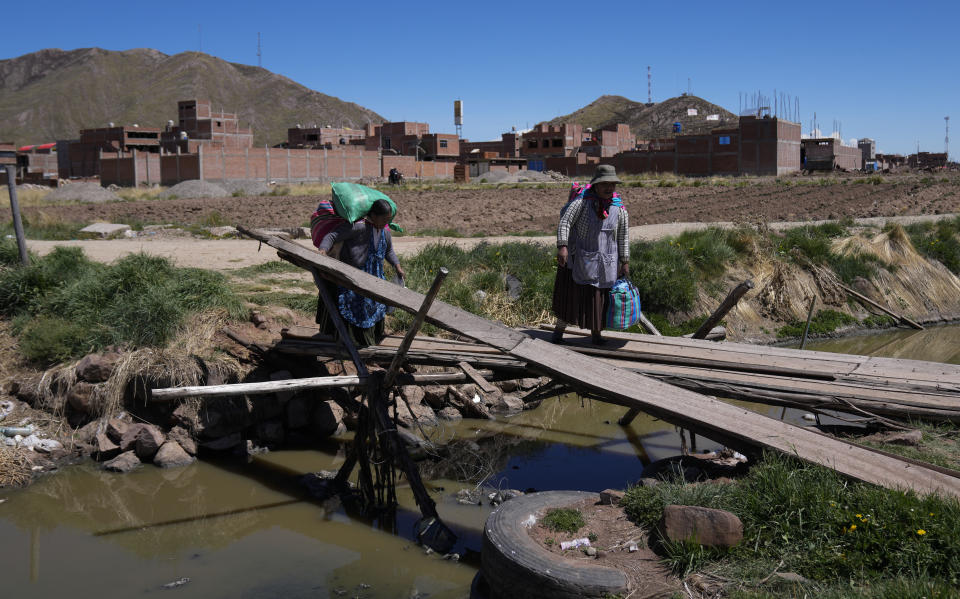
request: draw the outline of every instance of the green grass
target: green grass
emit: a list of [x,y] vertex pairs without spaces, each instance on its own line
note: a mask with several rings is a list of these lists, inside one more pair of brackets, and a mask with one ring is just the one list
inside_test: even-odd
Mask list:
[[860,249],[845,253],[834,251],[833,246],[834,240],[850,235],[849,227],[852,223],[847,220],[816,225],[807,225],[772,234],[771,239],[779,255],[794,258],[793,252],[798,251],[807,259],[815,264],[827,266],[846,284],[850,284],[858,277],[870,279],[875,277],[879,268],[891,269],[893,268],[874,254]]
[[960,275],[960,216],[950,219],[946,219],[936,222],[917,223],[903,227],[917,251],[927,258],[939,261],[955,274]]
[[578,509],[560,508],[548,509],[542,520],[543,525],[555,532],[564,532],[572,534],[578,532],[586,523],[582,514]]
[[665,483],[652,487],[629,488],[622,503],[631,519],[649,528],[658,521],[666,504],[695,505],[728,510],[736,514],[744,524],[744,539],[738,546],[728,549],[713,549],[675,543],[666,548],[667,558],[679,573],[710,567],[720,573],[770,572],[781,561],[780,571],[798,573],[816,582],[837,587],[867,585],[925,584],[957,586],[960,569],[960,502],[935,496],[924,497],[847,480],[834,471],[776,454],[767,454],[745,477],[732,484],[703,484]]
[[261,306],[284,306],[297,311],[307,314],[315,314],[317,310],[318,298],[317,293],[297,293],[275,292],[253,292],[253,293],[240,294],[245,300]]
[[[833,332],[842,327],[858,323],[856,318],[845,313],[830,309],[819,310],[811,320],[809,335],[826,335]],[[803,335],[803,331],[806,325],[805,321],[795,320],[777,330],[777,338],[800,337]]]
[[[27,239],[50,240],[65,240],[80,239],[80,229],[84,228],[87,224],[73,222],[55,221],[34,223],[24,214],[21,218],[24,234]],[[15,231],[12,220],[0,225],[0,236],[14,235]]]
[[111,345],[134,347],[164,345],[179,329],[189,314],[212,309],[223,309],[237,319],[245,314],[241,301],[230,289],[225,277],[215,272],[190,268],[175,268],[169,260],[140,254],[129,255],[108,266],[89,261],[80,249],[57,247],[49,255],[34,259],[28,267],[10,266],[0,269],[0,314],[13,319],[23,352],[27,358],[41,364],[50,364]]
[[285,261],[278,260],[274,260],[268,262],[232,270],[229,274],[239,278],[245,278],[265,274],[303,272],[302,268]]

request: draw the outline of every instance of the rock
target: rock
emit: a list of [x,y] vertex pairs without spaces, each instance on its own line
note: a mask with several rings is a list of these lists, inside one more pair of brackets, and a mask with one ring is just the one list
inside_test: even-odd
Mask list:
[[180,445],[180,447],[190,455],[196,455],[197,451],[197,443],[187,430],[179,426],[175,426],[167,434],[168,440],[173,441]]
[[333,435],[339,435],[345,433],[347,429],[344,423],[344,411],[342,407],[333,400],[327,400],[318,404],[313,415],[313,427],[314,431],[318,436],[325,437]]
[[505,278],[506,291],[508,296],[511,300],[515,300],[519,299],[522,291],[522,282],[516,277],[508,273]]
[[58,441],[51,439],[38,439],[36,443],[33,446],[34,451],[41,453],[47,454],[63,451],[63,445]]
[[312,237],[311,229],[308,227],[298,227],[298,238],[305,239],[311,239]]
[[657,527],[658,532],[662,538],[677,542],[690,539],[706,546],[714,546],[729,547],[737,545],[743,538],[743,524],[737,516],[727,511],[696,506],[667,505],[664,509],[663,515]]
[[89,382],[79,381],[69,388],[70,389],[67,395],[67,403],[76,411],[86,414],[90,414],[94,412],[93,398],[95,386]]
[[660,482],[658,479],[649,477],[642,477],[638,482],[638,486],[650,487],[657,486]]
[[199,414],[197,410],[196,404],[188,403],[184,403],[175,408],[171,416],[171,425],[181,427],[187,430],[194,438],[198,437],[202,433],[204,428],[200,421]]
[[411,405],[423,403],[425,396],[425,391],[417,385],[408,385],[400,387],[400,395]]
[[[250,322],[259,328],[264,328],[267,322],[267,318],[259,311],[252,311],[250,317]],[[281,379],[273,379],[273,376],[271,374],[271,380],[283,380]],[[283,378],[290,378],[288,376]]]
[[131,229],[130,225],[109,223],[94,223],[80,230],[81,237],[89,237],[108,238],[122,235],[126,231]]
[[592,557],[596,557],[598,553],[596,548],[592,547],[587,547],[584,549],[584,553],[588,556]]
[[495,384],[505,393],[511,393],[520,390],[519,380],[503,380]]
[[624,497],[624,492],[622,491],[610,489],[607,489],[600,492],[600,503],[603,505],[619,505]]
[[120,354],[113,352],[100,353],[90,354],[81,359],[76,366],[76,374],[79,379],[91,383],[97,383],[106,381],[112,373],[117,363],[121,358]]
[[306,399],[301,397],[296,397],[286,403],[286,422],[287,428],[294,429],[304,428],[310,424],[310,420],[309,405]]
[[421,388],[424,394],[423,400],[431,407],[436,410],[441,410],[444,406],[447,390],[446,386],[440,385],[427,385]]
[[239,232],[234,226],[220,226],[218,227],[208,227],[204,228],[211,236],[216,238],[239,237]]
[[464,505],[482,505],[481,494],[478,489],[461,489],[455,495],[457,503]]
[[282,444],[285,438],[285,429],[281,420],[275,419],[260,422],[257,425],[257,436],[262,443],[269,445],[277,445]]
[[539,377],[527,377],[519,380],[518,384],[522,390],[530,390],[536,388],[540,386],[540,381]]
[[476,290],[473,294],[473,299],[478,303],[482,303],[486,299],[487,295],[486,291],[480,290]]
[[501,408],[509,412],[519,412],[524,410],[525,406],[525,401],[514,395],[503,395],[501,401]]
[[414,403],[409,406],[401,400],[397,400],[397,420],[403,426],[410,428],[416,426],[416,421],[426,425],[433,425],[437,423],[437,418],[432,408],[424,403]]
[[120,447],[109,438],[105,432],[99,432],[94,437],[92,445],[94,453],[99,460],[107,460],[112,458],[121,453]]
[[103,468],[109,471],[126,473],[135,469],[142,464],[133,451],[128,451],[121,454],[115,458],[103,464]]
[[151,424],[143,424],[140,428],[135,441],[134,449],[137,457],[144,461],[147,461],[152,459],[166,440],[162,431],[157,427]]
[[87,445],[92,445],[102,423],[97,419],[86,424],[74,432],[73,437],[74,442],[77,443]]
[[145,425],[141,423],[130,423],[123,431],[123,433],[118,443],[120,450],[126,452],[134,449],[141,427]]
[[130,423],[115,417],[109,419],[106,428],[106,434],[116,443],[120,443],[125,433],[130,428]]
[[436,414],[439,419],[447,421],[457,421],[462,419],[462,416],[459,411],[455,408],[451,406],[447,406],[438,411]]
[[473,385],[463,385],[474,393],[467,395],[455,386],[449,386],[447,392],[447,400],[449,404],[457,408],[463,416],[487,419],[492,419],[483,402],[476,393]]
[[916,446],[921,443],[923,434],[921,430],[917,429],[908,431],[893,431],[873,434],[863,438],[863,440],[883,443],[887,443],[912,446]]
[[166,441],[156,452],[153,458],[153,463],[160,467],[165,468],[183,466],[191,464],[196,459],[189,454],[175,441]]
[[210,440],[201,442],[199,446],[216,451],[224,451],[240,445],[243,441],[241,434],[237,432],[225,436]]
[[791,572],[777,572],[774,576],[779,579],[788,582],[804,584],[811,582],[801,575]]

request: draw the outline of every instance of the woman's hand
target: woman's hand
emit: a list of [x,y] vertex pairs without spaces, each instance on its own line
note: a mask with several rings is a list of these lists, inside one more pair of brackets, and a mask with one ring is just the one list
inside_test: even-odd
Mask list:
[[318,249],[317,251],[320,255],[327,256],[328,254],[327,250],[322,249]]
[[400,278],[405,280],[405,278],[406,278],[404,269],[398,264],[394,267],[397,274]]
[[567,246],[559,246],[557,253],[557,261],[559,266],[565,267],[567,263],[568,254],[568,250]]

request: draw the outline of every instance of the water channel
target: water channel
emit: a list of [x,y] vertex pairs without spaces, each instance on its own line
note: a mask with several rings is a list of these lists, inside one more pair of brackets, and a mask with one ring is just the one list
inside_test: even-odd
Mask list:
[[[411,541],[417,512],[407,489],[399,489],[401,508],[395,523],[388,525],[352,518],[338,505],[309,499],[295,480],[302,473],[337,469],[343,458],[343,444],[333,441],[318,449],[270,452],[243,463],[236,459],[206,460],[181,469],[162,470],[149,465],[127,475],[106,473],[91,463],[68,467],[21,490],[0,490],[0,580],[8,597],[93,597],[263,598],[278,597],[458,598],[467,596],[478,565],[481,533],[490,505],[458,505],[453,495],[466,485],[444,477],[428,481],[442,518],[461,537],[455,550],[464,557],[458,563],[426,552]],[[434,431],[445,438],[475,439],[484,449],[484,463],[494,472],[485,483],[494,487],[527,490],[622,488],[638,478],[645,463],[679,454],[679,433],[668,423],[640,416],[626,429],[615,424],[625,409],[571,396],[546,400],[539,408],[496,422],[468,420]],[[909,330],[811,343],[809,349],[960,363],[960,325],[917,331]],[[756,404],[741,404],[778,418],[781,409]],[[797,425],[807,425],[801,413],[789,409],[786,418]],[[190,581],[167,590],[164,585],[186,579]],[[699,449],[714,447],[700,440]]]

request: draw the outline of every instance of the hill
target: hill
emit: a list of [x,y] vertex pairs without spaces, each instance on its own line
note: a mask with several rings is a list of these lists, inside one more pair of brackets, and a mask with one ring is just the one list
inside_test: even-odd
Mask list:
[[[640,140],[673,136],[673,122],[681,122],[683,133],[702,133],[718,127],[735,127],[738,122],[738,117],[726,109],[693,95],[685,95],[668,99],[651,105],[635,102],[622,96],[604,95],[588,105],[570,114],[554,118],[546,123],[554,125],[566,122],[571,122],[595,129],[617,123],[627,123]],[[719,115],[719,121],[706,121],[707,115]],[[696,109],[697,115],[688,115],[688,109]]]
[[177,100],[209,97],[215,108],[237,113],[242,126],[253,127],[254,145],[275,144],[287,139],[286,130],[298,123],[358,127],[370,122],[383,122],[383,117],[361,106],[311,90],[289,79],[262,68],[233,63],[199,52],[186,52],[170,56],[152,49],[120,51],[87,48],[69,51],[47,49],[0,62],[0,140],[26,144],[76,138],[80,129],[106,126],[108,122],[160,127],[177,117]]

